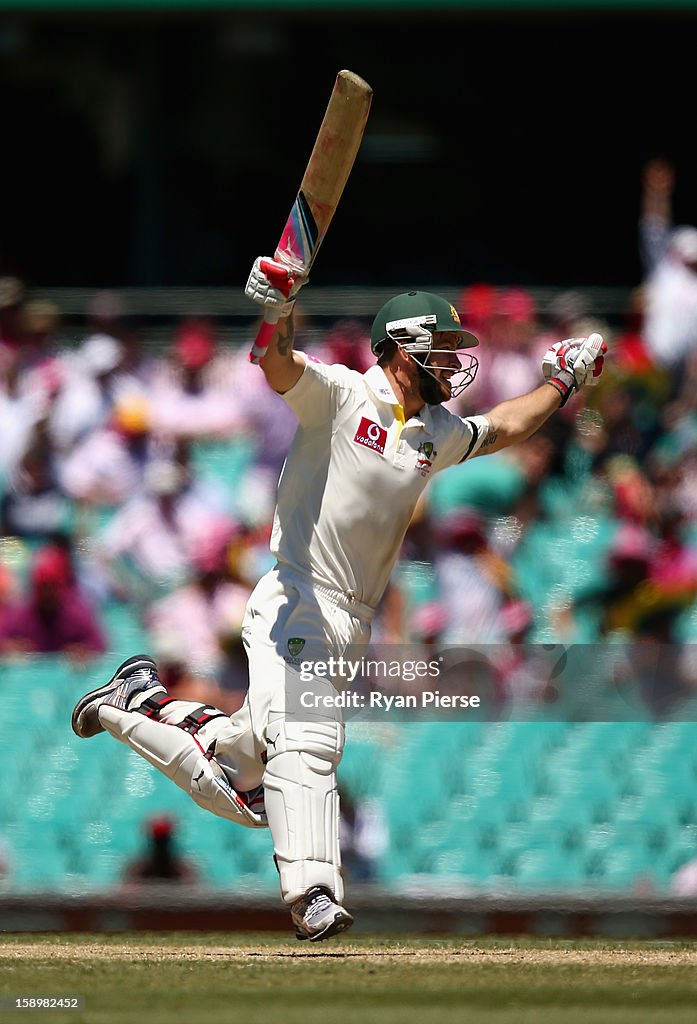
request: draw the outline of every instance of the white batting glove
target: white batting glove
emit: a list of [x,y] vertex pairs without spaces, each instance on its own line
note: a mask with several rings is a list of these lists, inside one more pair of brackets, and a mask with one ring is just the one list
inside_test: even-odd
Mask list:
[[275,310],[280,318],[287,317],[292,311],[298,292],[308,279],[294,274],[286,265],[269,257],[258,257],[254,263],[245,288],[245,295],[256,303]]
[[586,338],[570,339],[556,343],[544,354],[542,366],[545,380],[557,390],[562,397],[561,407],[565,405],[569,398],[583,386],[596,384],[602,372],[607,346],[600,334],[595,333]]

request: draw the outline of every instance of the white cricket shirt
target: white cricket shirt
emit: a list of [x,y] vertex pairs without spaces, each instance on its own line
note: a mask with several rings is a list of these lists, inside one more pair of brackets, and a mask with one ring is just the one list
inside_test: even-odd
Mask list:
[[461,419],[440,406],[425,406],[405,423],[404,413],[383,370],[375,364],[364,375],[340,365],[325,365],[305,355],[306,367],[298,383],[282,396],[298,416],[299,426],[281,474],[270,549],[279,561],[375,609],[386,587],[417,501],[432,475],[475,454],[488,434],[489,424],[483,415]]

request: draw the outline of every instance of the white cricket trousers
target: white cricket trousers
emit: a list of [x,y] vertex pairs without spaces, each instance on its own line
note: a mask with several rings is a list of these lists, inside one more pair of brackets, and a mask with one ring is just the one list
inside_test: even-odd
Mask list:
[[[368,644],[373,610],[336,591],[321,586],[284,565],[278,565],[260,580],[248,602],[242,632],[249,663],[249,690],[243,707],[230,717],[217,718],[203,726],[196,737],[205,750],[215,740],[215,760],[224,767],[232,786],[239,792],[248,792],[263,784],[267,820],[271,832],[283,899],[289,905],[314,885],[329,885],[339,902],[343,897],[339,840],[339,802],[335,772],[343,753],[344,727],[340,709],[323,707],[321,698],[337,694],[330,681],[316,678],[307,683],[307,663],[341,657],[349,646]],[[165,707],[159,720],[173,726],[199,705],[178,699]]]

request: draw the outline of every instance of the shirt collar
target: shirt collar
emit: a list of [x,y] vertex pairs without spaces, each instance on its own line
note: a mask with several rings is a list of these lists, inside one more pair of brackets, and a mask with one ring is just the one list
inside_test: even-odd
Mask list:
[[375,364],[368,369],[364,375],[366,383],[372,392],[379,400],[392,406],[401,404],[395,395],[388,379],[383,369],[379,365]]

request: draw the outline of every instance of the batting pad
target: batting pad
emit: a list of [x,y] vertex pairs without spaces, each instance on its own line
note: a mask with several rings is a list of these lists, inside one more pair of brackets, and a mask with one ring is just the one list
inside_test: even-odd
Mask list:
[[332,890],[339,903],[343,898],[343,882],[340,872],[339,817],[339,798],[337,789],[336,768],[341,758],[344,735],[343,725],[336,722],[309,723],[278,721],[269,726],[270,741],[267,750],[268,760],[263,780],[267,818],[272,835],[283,900],[291,904],[313,886],[324,885]]
[[125,711],[105,703],[99,710],[100,722],[111,735],[129,746],[191,796],[197,804],[212,813],[245,826],[254,828],[267,827],[266,815],[252,812],[229,784],[221,768],[213,757],[209,762],[201,748],[190,734],[174,726],[151,721],[138,712]]

